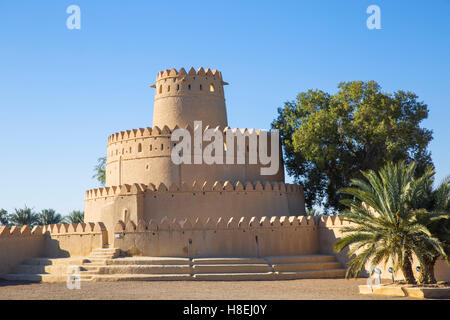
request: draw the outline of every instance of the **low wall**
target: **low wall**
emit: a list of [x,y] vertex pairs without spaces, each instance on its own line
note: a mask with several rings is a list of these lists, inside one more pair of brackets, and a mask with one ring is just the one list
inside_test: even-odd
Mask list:
[[136,224],[131,220],[126,223],[119,221],[116,225],[114,232],[114,247],[120,248],[122,252],[131,255],[154,256],[201,257],[223,257],[227,256],[242,257],[255,257],[312,254],[317,253],[318,249],[317,227],[316,220],[310,217],[300,216],[285,217],[239,218],[233,217],[228,219],[218,218],[197,219],[193,221],[189,219],[172,219],[164,218],[158,223],[152,219],[147,223],[142,219]]
[[27,258],[40,257],[58,258],[59,257],[86,257],[96,248],[102,248],[107,242],[107,231],[105,227],[102,223],[81,223],[77,224],[64,224],[41,226],[36,226],[31,230],[29,226],[18,227],[14,226],[10,229],[4,226],[0,227],[0,274],[8,273],[14,266],[21,263]]
[[31,231],[28,226],[21,227],[14,226],[10,229],[4,226],[0,227],[0,274],[8,273],[14,266],[20,263],[27,258],[40,256],[44,253],[45,241],[45,236],[42,232],[42,227],[34,227]]
[[80,223],[76,224],[60,224],[45,226],[44,230],[47,234],[44,251],[45,257],[85,257],[89,256],[93,249],[102,248],[107,242],[107,231],[103,223]]
[[343,217],[337,216],[330,216],[328,217],[321,217],[318,224],[319,254],[328,254],[335,255],[338,261],[345,266],[348,263],[349,259],[347,255],[349,249],[343,250],[339,253],[336,252],[333,247],[334,243],[343,236],[341,230],[343,226],[350,225],[350,223],[344,220]]

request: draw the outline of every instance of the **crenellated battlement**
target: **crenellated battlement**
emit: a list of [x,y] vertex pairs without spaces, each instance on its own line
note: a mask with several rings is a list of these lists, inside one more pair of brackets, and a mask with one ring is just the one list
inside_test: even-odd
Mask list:
[[169,78],[174,78],[186,76],[190,76],[211,77],[218,77],[216,78],[222,80],[222,75],[220,71],[216,70],[212,70],[208,67],[206,70],[202,67],[201,67],[196,71],[192,66],[189,71],[190,72],[186,72],[186,71],[183,67],[178,70],[178,72],[174,67],[170,70],[167,69],[163,71],[160,71],[157,75],[157,81]]
[[[153,127],[149,127],[129,130],[118,132],[113,134],[108,137],[108,146],[113,144],[144,138],[166,137],[170,137],[174,130],[181,128],[177,125],[172,128],[172,129],[165,125],[165,126],[161,128],[157,126]],[[227,126],[225,127],[220,126],[212,127],[207,125],[201,129],[203,134],[206,130],[213,129],[222,133],[223,133],[224,138],[228,132],[235,134],[249,135],[256,134],[258,137],[262,131],[260,129],[248,128],[231,128]],[[194,134],[194,128],[188,124],[182,128],[190,132],[191,136]],[[270,136],[270,132],[267,132],[268,136]]]
[[47,233],[52,234],[57,234],[61,235],[66,234],[80,234],[101,233],[107,230],[105,226],[102,222],[90,223],[55,224],[40,226],[35,226],[31,227],[27,225],[21,226],[13,226],[9,228],[5,226],[0,227],[0,238],[11,237],[39,236]]
[[223,86],[229,84],[223,81],[221,72],[207,68],[206,70],[201,67],[196,72],[194,68],[192,68],[187,73],[183,67],[178,72],[176,69],[166,70],[159,72],[155,83],[151,87],[156,89],[155,94],[155,101],[172,97],[202,97],[206,99],[217,98],[215,99],[224,100],[224,93]]
[[0,238],[20,237],[37,236],[41,236],[43,233],[43,227],[41,226],[35,226],[31,228],[27,225],[25,225],[21,227],[19,226],[13,226],[10,228],[3,226],[0,227]]
[[167,187],[164,183],[160,183],[157,187],[153,184],[136,184],[128,185],[128,184],[117,186],[105,187],[93,189],[86,191],[85,200],[91,200],[101,198],[143,194],[147,192],[156,193],[196,192],[259,192],[269,192],[292,193],[302,192],[301,186],[294,184],[286,184],[283,182],[262,182],[258,181],[254,182],[244,182],[238,181],[235,183],[228,181],[216,181],[212,182],[204,181],[202,182],[194,181],[193,185],[184,183],[180,186],[173,184]]
[[105,226],[102,222],[90,222],[86,223],[82,223],[62,224],[57,224],[47,225],[43,227],[43,233],[50,232],[48,233],[58,235],[69,234],[80,234],[101,233],[107,230]]
[[344,226],[348,226],[352,223],[345,219],[345,217],[341,216],[337,215],[339,216],[321,216],[318,222],[318,226],[321,228],[340,228]]
[[120,220],[115,224],[114,233],[146,232],[147,231],[171,231],[194,230],[222,230],[226,229],[230,230],[245,229],[267,229],[301,227],[317,227],[320,221],[319,217],[303,216],[290,216],[276,217],[278,216],[268,217],[231,217],[230,218],[224,217],[215,218],[213,217],[203,218],[175,218],[171,219],[165,217],[158,221],[151,219],[147,222],[141,219],[137,222],[130,220],[126,222]]
[[132,220],[125,222],[120,220],[115,224],[114,233],[144,232],[147,231],[161,231],[198,230],[241,229],[258,229],[267,228],[271,229],[278,228],[307,227],[311,227],[328,228],[333,227],[340,228],[351,224],[341,216],[314,217],[312,216],[284,216],[280,217],[276,216],[268,217],[217,217],[219,218],[212,217],[202,218],[196,217],[176,218],[170,219],[166,216],[159,220],[151,219],[147,222],[141,218],[136,222]]

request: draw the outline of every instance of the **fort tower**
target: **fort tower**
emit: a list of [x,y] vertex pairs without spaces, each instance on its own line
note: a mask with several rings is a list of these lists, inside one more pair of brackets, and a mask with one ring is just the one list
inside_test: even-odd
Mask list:
[[174,126],[184,127],[188,124],[192,126],[194,121],[202,121],[204,126],[214,127],[219,126],[223,128],[228,125],[227,118],[224,94],[224,85],[228,84],[223,81],[221,71],[200,68],[196,72],[192,67],[187,74],[183,67],[178,71],[174,69],[170,70],[166,70],[158,73],[156,83],[152,86],[155,90],[153,125],[161,128],[165,125],[172,129]]

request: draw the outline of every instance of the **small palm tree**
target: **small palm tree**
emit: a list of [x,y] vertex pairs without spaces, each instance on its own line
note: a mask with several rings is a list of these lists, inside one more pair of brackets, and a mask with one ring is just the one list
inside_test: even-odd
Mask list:
[[52,209],[43,209],[39,214],[39,225],[43,225],[58,224],[62,222],[63,221],[63,217],[54,210]]
[[442,254],[432,246],[427,247],[423,256],[418,257],[421,265],[419,282],[424,283],[436,283],[434,272],[434,265],[440,256],[447,260],[450,255],[450,177],[448,177],[435,189],[433,189],[434,179],[434,170],[425,184],[425,193],[414,202],[418,209],[416,215],[418,222],[425,226],[441,243],[443,247],[445,255]]
[[81,211],[74,210],[66,217],[65,218],[66,221],[70,223],[80,223],[84,222],[84,213],[85,212]]
[[421,196],[424,189],[424,182],[428,179],[426,175],[417,179],[413,177],[416,167],[415,162],[407,166],[402,161],[396,164],[389,163],[379,170],[378,174],[371,170],[362,174],[365,179],[352,179],[351,183],[354,187],[342,189],[340,192],[353,196],[353,199],[346,199],[341,202],[349,208],[344,213],[345,218],[354,225],[342,228],[344,236],[335,243],[334,248],[339,252],[346,247],[350,248],[348,254],[351,259],[347,270],[346,277],[359,275],[369,261],[376,265],[382,262],[392,261],[395,271],[401,269],[407,283],[416,283],[412,269],[412,255],[423,256],[427,247],[432,247],[442,254],[443,249],[438,239],[432,236],[429,230],[417,221],[416,210],[413,205],[414,199]]
[[26,206],[22,209],[15,209],[15,211],[10,217],[10,221],[11,225],[23,226],[24,225],[34,226],[34,225],[38,224],[39,220],[39,218],[37,214],[32,211],[32,209]]
[[101,185],[104,186],[106,182],[106,157],[105,157],[98,158],[97,163],[97,164],[94,169],[94,174],[91,178],[95,179],[100,182]]
[[10,225],[9,220],[9,216],[8,212],[4,209],[0,209],[0,224],[5,226],[9,226]]

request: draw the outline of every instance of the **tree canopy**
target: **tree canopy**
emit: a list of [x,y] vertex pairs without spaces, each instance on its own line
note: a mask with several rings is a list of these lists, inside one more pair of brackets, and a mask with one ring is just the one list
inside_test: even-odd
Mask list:
[[106,182],[106,164],[107,158],[105,157],[101,157],[97,159],[97,164],[94,168],[94,174],[92,177],[92,178],[97,180],[102,186],[104,186]]
[[280,135],[284,149],[286,170],[296,181],[304,186],[306,204],[309,209],[316,205],[323,206],[326,211],[343,210],[343,205],[339,202],[344,196],[337,191],[349,186],[351,179],[362,178],[361,171],[378,170],[388,161],[406,160],[406,164],[415,161],[417,165],[416,175],[423,174],[427,166],[432,165],[431,157],[427,147],[432,138],[432,131],[421,127],[420,122],[428,117],[428,106],[418,100],[418,96],[413,93],[399,90],[393,93],[384,93],[376,81],[352,81],[339,83],[337,93],[332,94],[319,90],[310,90],[300,93],[295,101],[286,102],[283,108],[278,108],[278,117],[272,122],[272,127],[280,130]]

